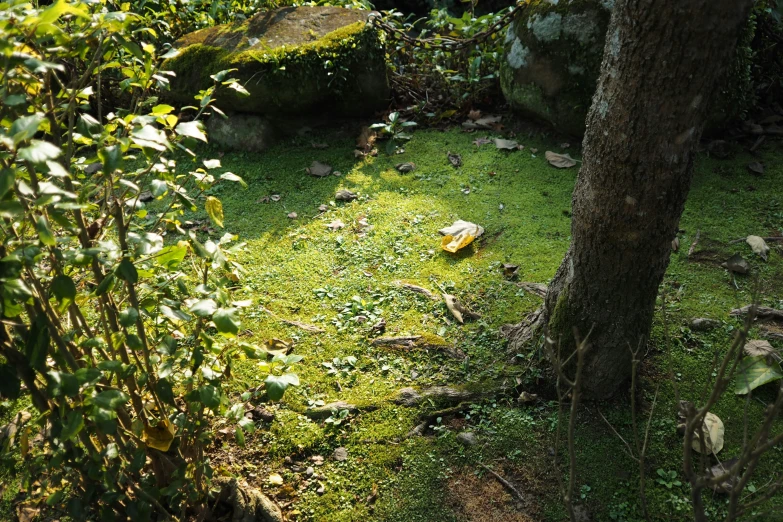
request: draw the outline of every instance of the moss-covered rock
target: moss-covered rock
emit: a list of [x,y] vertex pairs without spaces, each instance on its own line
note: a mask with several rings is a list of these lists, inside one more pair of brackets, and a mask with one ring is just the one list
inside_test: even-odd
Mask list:
[[223,89],[217,94],[218,106],[224,110],[262,114],[272,119],[312,112],[320,114],[327,112],[355,115],[369,112],[385,105],[389,94],[382,38],[368,22],[369,12],[335,7],[287,7],[259,14],[244,22],[213,27],[190,33],[176,42],[180,55],[168,61],[164,66],[177,74],[171,85],[171,97],[182,103],[192,103],[194,94],[212,84],[210,76],[222,70],[236,69],[231,76],[239,79],[251,96],[242,96],[229,89]]
[[514,109],[531,116],[551,123],[564,132],[579,135],[584,131],[584,122],[595,88],[604,48],[604,37],[609,22],[612,0],[533,0],[525,11],[509,26],[505,40],[505,58],[501,66],[501,85],[505,96]]
[[[500,72],[501,86],[506,99],[515,110],[530,117],[548,122],[564,133],[583,135],[587,115],[597,83],[605,44],[605,37],[614,0],[530,0],[529,6],[508,28],[505,39],[505,53]],[[748,23],[733,64],[718,95],[707,128],[715,130],[731,120],[744,115],[753,101],[753,87],[750,75],[752,51],[743,42],[753,35],[755,24],[752,18]]]

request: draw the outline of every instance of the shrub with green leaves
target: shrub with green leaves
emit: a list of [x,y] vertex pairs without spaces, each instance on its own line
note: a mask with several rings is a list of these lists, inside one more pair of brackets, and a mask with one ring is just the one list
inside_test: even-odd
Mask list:
[[[209,419],[220,414],[234,421],[237,442],[255,427],[241,412],[242,404],[232,406],[225,390],[234,359],[256,358],[267,378],[267,398],[275,400],[299,380],[289,369],[298,359],[280,356],[268,363],[265,350],[240,340],[241,310],[251,303],[232,296],[244,272],[237,259],[243,248],[232,233],[201,238],[188,228],[183,215],[203,207],[216,230],[224,227],[221,202],[211,194],[218,183],[245,183],[233,173],[215,174],[219,160],[196,161],[193,145],[207,140],[200,120],[212,111],[217,87],[241,88],[226,70],[213,76],[213,85],[195,97],[195,106],[179,109],[158,103],[156,93],[167,88],[169,76],[159,65],[177,51],[159,55],[142,18],[110,3],[62,1],[41,9],[22,0],[0,3],[0,100],[0,312],[0,396],[13,399],[27,393],[40,414],[33,420],[43,435],[43,444],[21,448],[26,458],[22,485],[32,497],[43,497],[50,506],[66,509],[74,519],[126,517],[144,521],[152,511],[182,514],[207,496],[212,472],[205,448],[211,438]],[[106,90],[115,89],[129,103],[124,108],[106,106]]]

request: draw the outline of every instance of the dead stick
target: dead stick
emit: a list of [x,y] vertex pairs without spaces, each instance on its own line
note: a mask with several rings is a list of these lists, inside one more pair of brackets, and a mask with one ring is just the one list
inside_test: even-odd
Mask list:
[[526,503],[526,500],[522,494],[509,482],[496,472],[489,467],[482,463],[479,463],[479,465],[491,474],[510,492],[522,503]]
[[697,245],[699,241],[700,234],[700,230],[697,230],[697,232],[694,240],[689,249],[687,256],[690,257],[694,252],[695,248]]

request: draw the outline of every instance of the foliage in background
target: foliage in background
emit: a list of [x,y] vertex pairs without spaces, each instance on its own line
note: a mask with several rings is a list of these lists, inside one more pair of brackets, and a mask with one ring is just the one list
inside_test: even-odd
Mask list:
[[[169,77],[159,64],[177,51],[159,54],[152,42],[157,37],[142,17],[111,4],[59,1],[44,9],[16,0],[0,4],[0,47],[3,72],[0,96],[0,288],[3,321],[0,327],[0,396],[13,399],[28,393],[38,413],[19,440],[25,461],[22,485],[32,503],[44,499],[48,506],[66,509],[74,519],[84,520],[94,509],[107,519],[115,512],[141,521],[153,511],[183,513],[207,496],[212,471],[204,450],[211,438],[208,420],[218,414],[233,421],[238,443],[256,426],[244,416],[243,403],[232,405],[225,391],[234,359],[255,358],[266,379],[267,397],[276,400],[299,379],[288,369],[298,359],[279,355],[268,362],[265,350],[239,340],[241,308],[249,304],[231,296],[244,272],[237,258],[243,247],[231,233],[204,242],[183,228],[182,212],[204,207],[214,227],[223,228],[222,204],[213,194],[218,183],[245,183],[233,173],[211,174],[221,164],[217,159],[196,163],[191,144],[207,141],[200,119],[212,111],[217,86],[244,91],[225,71],[213,76],[213,86],[195,96],[196,106],[179,109],[159,102],[157,94],[168,87]],[[127,104],[120,108],[106,104],[106,90],[116,90]],[[172,157],[175,148],[193,157],[193,165],[182,167]],[[44,443],[31,446],[32,435],[40,431]]]

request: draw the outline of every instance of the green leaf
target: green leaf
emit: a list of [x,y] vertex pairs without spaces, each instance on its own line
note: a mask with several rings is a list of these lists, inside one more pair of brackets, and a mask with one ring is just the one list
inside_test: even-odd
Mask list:
[[283,396],[289,384],[288,382],[280,377],[270,374],[264,382],[267,395],[270,400],[280,400]]
[[157,380],[155,384],[155,390],[159,398],[165,403],[171,405],[175,405],[174,395],[172,387],[170,383],[167,379],[163,378]]
[[164,247],[154,259],[159,265],[172,270],[176,268],[184,259],[187,253],[187,249],[184,245],[182,247],[174,245],[172,246]]
[[176,109],[170,105],[164,104],[160,104],[153,107],[151,114],[155,116],[160,116],[168,114],[174,111]]
[[197,302],[189,308],[189,311],[198,317],[208,317],[214,314],[218,307],[217,303],[211,299],[205,299]]
[[181,122],[176,126],[175,131],[179,135],[193,138],[207,143],[207,139],[202,129],[203,125],[197,121],[192,121],[190,122]]
[[36,222],[36,230],[38,234],[40,240],[44,245],[49,246],[56,246],[56,238],[55,238],[47,220],[43,215],[37,217]]
[[24,212],[24,208],[20,201],[14,200],[10,201],[0,201],[0,217],[5,218],[12,219],[22,215]]
[[122,369],[123,363],[119,360],[104,360],[97,363],[97,368],[102,371],[113,372],[118,372]]
[[0,397],[7,399],[15,400],[20,396],[21,388],[21,382],[17,375],[16,370],[12,365],[3,362],[0,366]]
[[245,445],[245,437],[243,429],[240,425],[235,428],[235,436],[236,442],[240,447],[244,447]]
[[158,197],[163,196],[167,192],[168,188],[167,183],[163,180],[156,179],[151,181],[151,192],[154,197]]
[[50,340],[50,333],[44,319],[37,317],[31,322],[25,346],[25,354],[31,367],[42,373],[45,371],[45,364],[48,353],[48,349]]
[[62,150],[58,147],[48,142],[37,140],[32,140],[30,146],[18,150],[18,155],[22,160],[29,161],[35,164],[45,163],[46,161],[55,159],[62,154]]
[[198,389],[198,395],[200,402],[209,408],[215,410],[220,406],[221,400],[220,390],[212,385],[207,385]]
[[216,225],[223,228],[223,217],[224,219],[222,204],[220,200],[212,196],[208,196],[205,204],[205,208],[208,215],[211,221]]
[[138,282],[138,273],[135,267],[131,261],[127,258],[123,258],[115,271],[116,275],[121,279],[131,284],[134,284]]
[[77,395],[79,391],[79,383],[77,378],[72,374],[52,370],[47,373],[48,383],[48,390],[51,395],[55,397],[65,396],[68,397],[73,397]]
[[247,187],[247,183],[239,176],[235,174],[230,172],[226,172],[226,173],[221,174],[220,179],[237,182],[241,184],[242,186],[246,188]]
[[241,426],[243,430],[249,434],[254,432],[256,428],[255,424],[253,420],[246,417],[241,417],[238,422],[239,426]]
[[69,302],[75,299],[77,292],[75,284],[70,277],[63,275],[58,275],[53,278],[50,287],[50,291],[59,302],[67,301]]
[[64,493],[63,490],[59,490],[54,493],[48,496],[46,500],[46,504],[51,507],[56,505],[60,503],[64,497]]
[[123,158],[122,149],[120,145],[117,144],[99,149],[98,154],[99,157],[103,166],[103,173],[112,174],[118,169],[122,169]]
[[181,310],[172,308],[166,305],[160,305],[159,308],[160,312],[166,317],[176,323],[183,321],[189,321],[191,318],[191,316]]
[[80,385],[89,385],[93,384],[99,380],[103,377],[102,373],[96,368],[81,368],[74,373]]
[[44,121],[45,117],[41,112],[27,116],[21,117],[14,121],[9,131],[15,145],[27,140],[35,136],[41,123]]
[[114,411],[114,410],[128,402],[130,396],[119,390],[106,390],[95,396],[93,400],[94,404],[101,408]]
[[240,322],[237,316],[237,308],[219,308],[214,314],[212,318],[213,322],[217,328],[218,332],[228,337],[233,337],[239,332]]
[[119,321],[122,326],[127,328],[135,324],[139,316],[139,312],[133,307],[129,307],[119,313]]
[[0,170],[0,198],[4,197],[8,192],[14,185],[15,177],[15,170],[7,168]]
[[113,273],[108,273],[104,278],[98,286],[95,291],[95,295],[98,296],[104,295],[113,285],[116,279]]
[[79,409],[74,409],[68,413],[60,433],[60,441],[67,441],[72,439],[81,432],[84,427],[84,421],[83,412]]
[[735,377],[735,394],[746,394],[758,387],[773,381],[783,378],[783,374],[780,370],[780,366],[776,363],[768,364],[766,356],[756,356],[754,357],[747,357],[740,362]]

